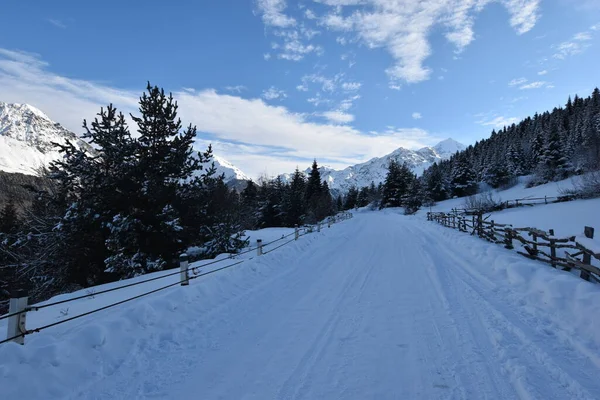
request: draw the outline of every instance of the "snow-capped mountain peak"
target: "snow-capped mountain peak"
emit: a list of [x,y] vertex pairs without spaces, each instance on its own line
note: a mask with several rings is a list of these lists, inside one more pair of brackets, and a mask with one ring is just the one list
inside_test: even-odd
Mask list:
[[16,172],[35,175],[37,170],[41,167],[47,166],[51,161],[59,157],[59,153],[53,143],[65,144],[69,140],[77,147],[93,151],[89,145],[74,134],[52,120],[44,113],[38,109],[28,104],[12,104],[0,102],[0,170],[8,172]]
[[237,180],[241,181],[250,180],[250,178],[238,168],[228,161],[223,158],[219,156],[213,155],[213,159],[216,169],[216,174],[219,175],[224,174],[225,178],[225,183],[233,180]]
[[442,141],[433,147],[437,154],[441,156],[444,159],[449,158],[457,152],[464,150],[467,147],[461,143],[460,143],[453,139],[449,138]]

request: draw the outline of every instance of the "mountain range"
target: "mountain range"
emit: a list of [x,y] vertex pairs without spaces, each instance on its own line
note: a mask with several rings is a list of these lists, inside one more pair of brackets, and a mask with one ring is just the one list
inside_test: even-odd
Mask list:
[[[40,167],[46,166],[53,160],[58,158],[59,154],[53,143],[65,144],[68,139],[77,147],[90,152],[94,151],[90,145],[76,135],[50,119],[46,114],[34,107],[26,104],[12,104],[0,102],[0,171],[35,175]],[[386,156],[374,158],[366,162],[348,167],[342,170],[337,170],[324,166],[320,167],[322,179],[326,180],[333,191],[344,192],[353,186],[360,188],[374,183],[378,184],[385,179],[389,162],[394,159],[401,163],[406,163],[418,175],[434,162],[448,158],[455,153],[464,149],[464,145],[452,139],[446,139],[435,146],[414,150],[399,148]],[[215,154],[213,159],[218,174],[224,174],[226,182],[239,188],[241,182],[251,179],[238,168],[220,156]],[[285,182],[290,179],[291,173],[279,175]]]
[[[345,192],[353,186],[359,188],[370,185],[372,181],[377,185],[385,180],[389,163],[393,159],[401,163],[406,163],[416,175],[420,175],[428,167],[437,161],[449,158],[458,151],[464,150],[466,146],[452,139],[447,139],[432,147],[425,147],[416,151],[403,148],[399,148],[389,154],[382,157],[376,157],[366,162],[351,166],[341,170],[335,170],[326,166],[320,167],[321,178],[327,181],[330,189],[341,192]],[[280,175],[281,179],[288,182],[293,174],[290,173]],[[310,167],[303,172],[307,175],[310,171]]]

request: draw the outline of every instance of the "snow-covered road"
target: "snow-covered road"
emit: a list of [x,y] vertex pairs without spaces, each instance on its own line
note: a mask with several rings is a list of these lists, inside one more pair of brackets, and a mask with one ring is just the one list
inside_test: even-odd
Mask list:
[[[170,331],[155,329],[156,322],[141,328],[157,331],[133,342],[117,359],[93,352],[93,357],[107,365],[85,383],[72,381],[75,390],[67,393],[73,399],[312,399],[561,399],[600,398],[600,360],[596,330],[574,332],[582,318],[571,313],[580,307],[579,300],[553,299],[551,290],[544,286],[525,291],[541,279],[545,282],[555,280],[555,296],[581,296],[581,303],[598,299],[595,286],[563,273],[523,259],[499,247],[412,217],[382,212],[358,214],[354,218],[298,244],[261,257],[250,266],[248,278],[226,286],[228,293],[216,304],[196,299],[198,308],[177,311],[186,315],[182,323]],[[553,312],[554,300],[563,306]],[[509,266],[521,269],[522,274],[515,273]],[[598,317],[590,319],[588,325],[596,324]],[[204,284],[198,279],[190,288]]]

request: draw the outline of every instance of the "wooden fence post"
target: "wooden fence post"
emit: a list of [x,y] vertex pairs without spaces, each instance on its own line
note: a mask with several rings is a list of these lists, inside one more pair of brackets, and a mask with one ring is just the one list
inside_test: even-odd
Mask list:
[[9,313],[21,313],[8,318],[7,339],[17,336],[13,341],[22,345],[24,344],[24,334],[26,331],[26,314],[28,299],[26,291],[18,289],[19,290],[13,290],[9,303]]
[[481,211],[477,216],[477,228],[478,236],[482,237],[483,235],[483,219]]
[[317,225],[317,232],[321,232],[321,222],[318,222]]
[[[586,238],[588,238],[593,239],[594,237],[594,229],[595,228],[586,226],[584,229],[584,234]],[[590,279],[590,275],[589,271],[586,271],[582,269],[580,275],[581,278],[587,281],[591,280]],[[591,263],[591,255],[588,253],[584,253],[583,256],[583,263],[586,264],[590,265]]]
[[261,239],[257,239],[257,256],[259,256],[263,255],[263,246],[262,241]]
[[505,230],[505,248],[508,249],[514,249],[514,247],[512,243],[513,236],[512,233],[512,229],[511,229],[508,227],[506,227]]
[[297,223],[295,226],[295,240],[298,240],[299,236],[299,231]]
[[533,249],[534,255],[537,256],[538,254],[537,237],[537,236],[534,232],[533,234],[533,242],[534,240]]
[[187,254],[186,253],[182,253],[179,258],[180,260],[180,278],[181,286],[185,286],[189,285],[189,276],[188,272],[189,259]]

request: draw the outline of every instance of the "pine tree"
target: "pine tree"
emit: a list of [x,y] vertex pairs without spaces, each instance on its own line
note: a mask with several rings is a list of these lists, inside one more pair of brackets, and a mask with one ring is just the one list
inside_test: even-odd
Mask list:
[[451,186],[453,195],[459,197],[469,196],[475,193],[477,189],[477,184],[474,173],[470,164],[464,154],[462,154],[455,158],[452,170]]
[[113,224],[111,244],[118,253],[108,259],[108,270],[115,271],[123,268],[135,271],[145,271],[158,270],[177,262],[177,257],[184,247],[184,230],[181,225],[180,212],[176,207],[178,198],[183,191],[190,190],[189,186],[198,183],[193,178],[194,174],[201,169],[201,163],[205,161],[200,154],[194,158],[192,147],[197,130],[190,125],[185,131],[181,132],[182,123],[177,117],[177,104],[171,95],[167,96],[163,90],[148,84],[147,91],[140,99],[140,116],[130,115],[138,127],[139,137],[136,142],[136,166],[133,179],[136,186],[140,188],[136,196],[132,197],[131,207],[127,215],[118,215]]
[[411,181],[408,187],[408,193],[405,200],[404,204],[405,210],[405,214],[413,214],[417,212],[422,205],[423,196],[421,182],[415,177]]
[[381,204],[381,207],[400,207],[404,205],[408,192],[408,188],[414,177],[409,167],[405,164],[400,165],[396,160],[392,159],[388,167],[388,172],[383,187],[383,192]]
[[338,211],[342,211],[344,208],[343,203],[343,199],[342,195],[338,195],[336,201],[336,210]]
[[371,194],[369,189],[370,188],[366,186],[360,189],[357,199],[357,207],[366,207],[370,202],[370,198]]
[[346,194],[344,206],[344,210],[349,210],[355,208],[357,204],[358,196],[359,193],[357,188],[353,186],[348,190],[348,193]]
[[4,207],[0,213],[0,233],[7,233],[5,234],[15,233],[18,227],[19,220],[16,208],[12,202],[8,202]]
[[556,179],[563,179],[568,175],[569,164],[567,158],[565,157],[563,148],[562,148],[558,129],[554,127],[547,141],[541,160],[540,169],[538,173],[543,180],[547,182]]
[[251,180],[249,180],[246,187],[241,193],[241,204],[242,224],[245,229],[256,229],[258,226],[258,222],[260,217],[260,213],[258,209],[259,197],[258,189],[255,183]]
[[306,207],[307,207],[307,222],[314,223],[321,219],[321,212],[317,209],[322,208],[322,197],[324,193],[323,187],[321,181],[320,172],[316,160],[314,160],[307,180],[304,194]]
[[302,174],[297,167],[292,177],[285,201],[286,222],[287,226],[301,225],[304,221],[306,212],[305,193],[306,182],[303,174]]

